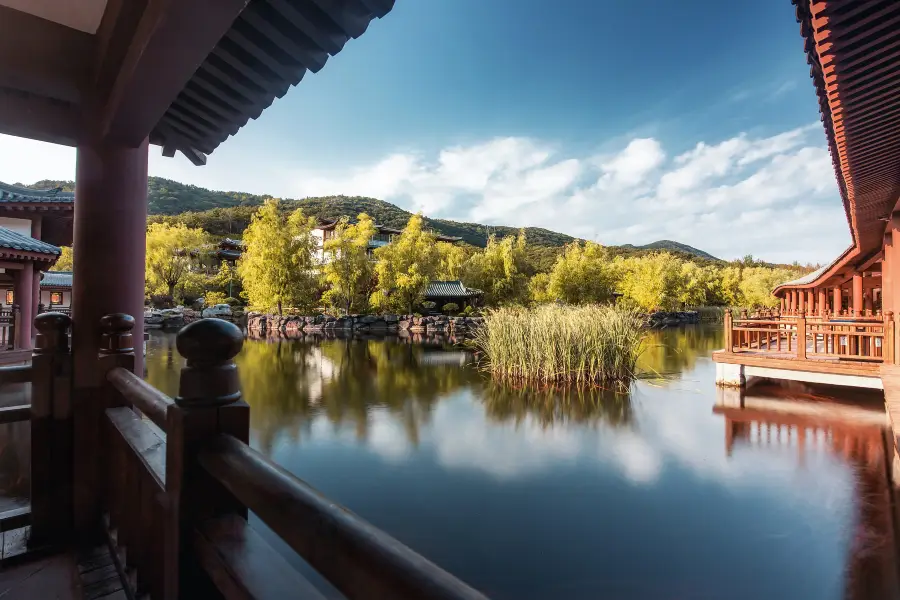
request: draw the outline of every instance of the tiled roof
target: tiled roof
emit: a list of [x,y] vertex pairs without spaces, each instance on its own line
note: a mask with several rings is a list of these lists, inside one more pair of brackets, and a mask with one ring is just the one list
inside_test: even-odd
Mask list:
[[465,287],[460,280],[453,280],[451,281],[434,281],[430,282],[425,295],[426,298],[445,298],[468,297],[482,295],[481,291]]
[[74,192],[63,192],[60,188],[56,188],[47,190],[34,190],[0,182],[0,202],[41,203],[51,203],[70,204],[74,202]]
[[0,227],[0,249],[4,248],[44,254],[55,256],[60,255],[61,249],[48,243],[17,233],[4,227]]
[[233,260],[237,260],[241,257],[242,253],[240,250],[221,249],[216,251],[215,256],[221,259]]
[[777,287],[790,286],[801,286],[813,283],[820,276],[832,266],[830,263],[820,268],[799,278],[781,284]]
[[73,274],[69,271],[49,271],[44,273],[43,278],[40,283],[41,286],[46,287],[72,288]]

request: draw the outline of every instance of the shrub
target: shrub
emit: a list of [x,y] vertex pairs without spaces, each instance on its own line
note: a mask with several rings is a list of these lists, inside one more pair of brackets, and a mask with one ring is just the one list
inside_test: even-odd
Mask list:
[[174,300],[172,296],[167,294],[155,294],[150,296],[150,304],[155,308],[161,309],[166,308],[172,308],[174,305]]
[[206,293],[205,298],[205,303],[207,307],[211,307],[218,304],[222,304],[226,303],[226,295],[222,292],[212,291]]
[[459,310],[459,306],[455,303],[446,303],[442,308],[442,312],[449,314],[456,314]]
[[225,303],[232,307],[242,306],[243,303],[238,299],[233,297],[227,297],[229,298],[225,298],[224,303]]
[[462,312],[463,315],[467,316],[471,316],[475,313],[475,309],[471,305],[467,305]]
[[436,303],[432,301],[425,301],[421,303],[422,307],[427,310],[432,310],[436,307]]
[[487,357],[486,368],[497,377],[547,384],[552,383],[601,384],[609,382],[627,383],[635,377],[637,361],[644,348],[644,332],[639,314],[633,311],[601,305],[567,306],[544,305],[534,308],[506,307],[486,313],[484,326],[475,333],[474,344]]

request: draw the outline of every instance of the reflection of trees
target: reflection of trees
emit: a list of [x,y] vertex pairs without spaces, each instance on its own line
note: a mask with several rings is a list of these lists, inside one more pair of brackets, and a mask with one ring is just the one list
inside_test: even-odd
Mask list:
[[667,374],[676,373],[692,369],[698,359],[710,356],[712,351],[724,347],[724,333],[721,327],[691,326],[692,327],[676,328],[650,331],[645,342],[645,349],[638,361],[638,372],[644,374]]
[[438,399],[479,377],[473,370],[450,365],[420,366],[420,359],[425,350],[421,347],[384,340],[357,342],[345,340],[327,340],[317,344],[298,341],[266,342],[248,342],[237,359],[245,398],[251,406],[252,423],[264,450],[269,450],[277,437],[282,434],[297,435],[308,427],[313,418],[322,415],[335,425],[352,425],[359,439],[367,438],[371,414],[375,410],[385,410],[402,423],[411,442],[416,443],[419,437],[419,427],[428,422],[432,408]]
[[514,387],[507,384],[492,381],[485,386],[484,399],[487,414],[490,418],[502,421],[512,420],[518,425],[527,417],[532,417],[545,428],[562,422],[589,423],[607,423],[613,425],[624,425],[632,419],[632,407],[630,394],[621,392],[591,387]]

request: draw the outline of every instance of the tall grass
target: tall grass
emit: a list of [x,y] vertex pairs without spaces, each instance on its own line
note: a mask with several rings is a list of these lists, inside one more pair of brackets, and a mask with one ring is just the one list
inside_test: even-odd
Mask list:
[[570,306],[543,305],[533,308],[509,307],[486,312],[484,326],[477,331],[473,344],[485,355],[485,367],[496,377],[544,384],[553,383],[598,384],[629,381],[635,377],[637,360],[644,348],[644,335],[641,317],[635,312],[614,307],[598,305]]

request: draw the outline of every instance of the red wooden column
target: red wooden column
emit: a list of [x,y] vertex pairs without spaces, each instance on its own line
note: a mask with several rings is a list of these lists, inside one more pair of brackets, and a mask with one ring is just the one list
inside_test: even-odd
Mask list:
[[894,276],[895,262],[893,256],[893,237],[888,226],[883,239],[884,249],[884,257],[882,261],[882,289],[881,293],[882,311],[883,314],[894,310],[892,293],[892,284]]
[[868,314],[872,311],[874,306],[873,301],[873,289],[865,289],[863,295],[863,310]]
[[806,311],[806,294],[804,290],[798,290],[796,293],[798,297],[798,302],[797,309],[798,313],[802,313]]
[[784,314],[786,310],[786,300],[784,296],[783,295],[780,299],[780,310],[782,314]]
[[816,313],[815,300],[815,293],[814,289],[807,290],[806,310],[809,315]]
[[15,348],[32,349],[32,325],[35,314],[34,313],[33,297],[34,265],[33,261],[25,261],[23,269],[16,271],[14,283],[14,302],[20,306],[20,325],[15,332],[16,338]]
[[[96,531],[100,516],[96,490],[100,487],[99,466],[104,454],[100,433],[105,397],[100,391],[103,373],[99,358],[101,334],[101,319],[108,314],[123,313],[135,317],[135,325],[132,331],[136,346],[143,341],[143,322],[148,148],[146,139],[137,149],[102,141],[82,144],[77,147],[76,174],[76,196],[74,222],[74,277],[72,294],[74,386],[74,508],[76,529],[81,532]],[[143,376],[143,355],[139,350],[134,356],[134,372]]]
[[[37,335],[37,330],[34,323],[34,319],[38,314],[38,309],[40,302],[40,284],[41,274],[39,269],[34,269],[32,281],[32,314],[30,322],[31,326],[30,336],[33,338]],[[31,222],[31,237],[40,241],[42,232],[42,217],[32,217]]]
[[835,286],[833,289],[833,311],[835,315],[840,315],[843,308],[842,303],[842,294],[840,286]]
[[818,292],[817,305],[817,314],[824,315],[827,311],[827,296],[825,288],[820,288],[816,291]]
[[857,273],[852,276],[852,311],[853,316],[858,316],[862,314],[863,304],[863,281],[862,274]]

